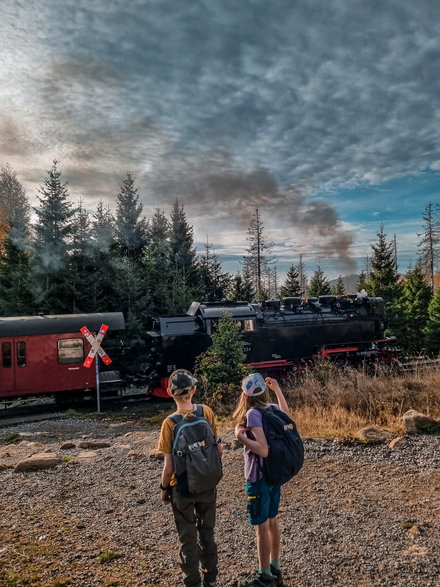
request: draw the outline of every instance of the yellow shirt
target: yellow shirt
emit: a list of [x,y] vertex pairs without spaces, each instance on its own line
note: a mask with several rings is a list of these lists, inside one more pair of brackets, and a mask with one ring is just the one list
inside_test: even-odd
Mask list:
[[[167,417],[162,424],[157,450],[165,454],[172,454],[173,436],[173,430],[176,423]],[[203,405],[203,414],[213,430],[214,438],[218,440],[217,426],[214,414],[209,406]],[[190,410],[179,410],[178,408],[177,413],[183,416],[194,411],[194,409]],[[170,483],[173,487],[177,482],[173,473]]]

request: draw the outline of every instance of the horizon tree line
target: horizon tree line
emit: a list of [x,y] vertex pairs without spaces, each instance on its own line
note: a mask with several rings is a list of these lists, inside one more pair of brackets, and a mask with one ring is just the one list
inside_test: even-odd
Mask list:
[[[242,270],[234,274],[225,272],[207,237],[203,253],[198,253],[194,244],[193,228],[188,222],[183,204],[176,198],[168,216],[162,208],[157,208],[150,219],[145,218],[133,174],[128,172],[118,188],[115,213],[100,200],[94,214],[87,213],[81,200],[76,207],[70,200],[67,183],[63,181],[58,161],[54,161],[38,191],[38,207],[34,207],[35,221],[31,223],[31,209],[24,190],[12,168],[6,164],[0,171],[0,316],[44,314],[122,311],[126,317],[129,336],[135,340],[156,315],[184,313],[195,298],[204,301],[234,301],[259,302],[270,298],[336,296],[347,295],[346,287],[341,275],[331,284],[319,262],[311,276],[307,276],[302,255],[290,266],[283,284],[279,284],[276,256],[272,253],[274,245],[265,233],[261,212],[257,207],[251,216],[246,237],[248,243],[242,261]],[[398,274],[395,239],[390,241],[381,224],[367,267],[359,273],[357,289],[384,298],[389,318],[389,329],[412,354],[429,350],[440,351],[440,288],[436,287],[435,278],[440,248],[440,206],[430,202],[425,207],[417,261],[403,276]]]

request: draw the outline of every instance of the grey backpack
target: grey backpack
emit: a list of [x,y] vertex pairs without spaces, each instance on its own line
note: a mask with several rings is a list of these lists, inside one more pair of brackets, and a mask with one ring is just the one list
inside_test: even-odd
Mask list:
[[215,488],[222,477],[222,465],[215,438],[211,426],[204,416],[203,405],[194,405],[194,411],[183,416],[177,412],[167,417],[174,422],[172,456],[174,471],[177,481],[177,491],[182,496],[196,496],[201,493]]

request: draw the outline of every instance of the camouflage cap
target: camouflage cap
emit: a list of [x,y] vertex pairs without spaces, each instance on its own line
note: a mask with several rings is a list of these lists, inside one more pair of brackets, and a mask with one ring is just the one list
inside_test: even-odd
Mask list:
[[173,396],[178,396],[183,395],[189,392],[193,386],[197,384],[197,380],[190,371],[183,369],[178,369],[171,374],[169,378],[168,387]]

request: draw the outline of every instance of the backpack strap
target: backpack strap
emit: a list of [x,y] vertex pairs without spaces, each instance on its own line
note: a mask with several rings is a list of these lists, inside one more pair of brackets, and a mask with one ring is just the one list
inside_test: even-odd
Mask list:
[[[171,420],[176,424],[177,424],[183,420],[185,416],[184,416],[177,411],[172,414],[166,417]],[[199,417],[204,417],[204,412],[203,405],[198,404],[194,404],[193,407],[194,407],[193,414]],[[191,414],[191,412],[188,413]]]

